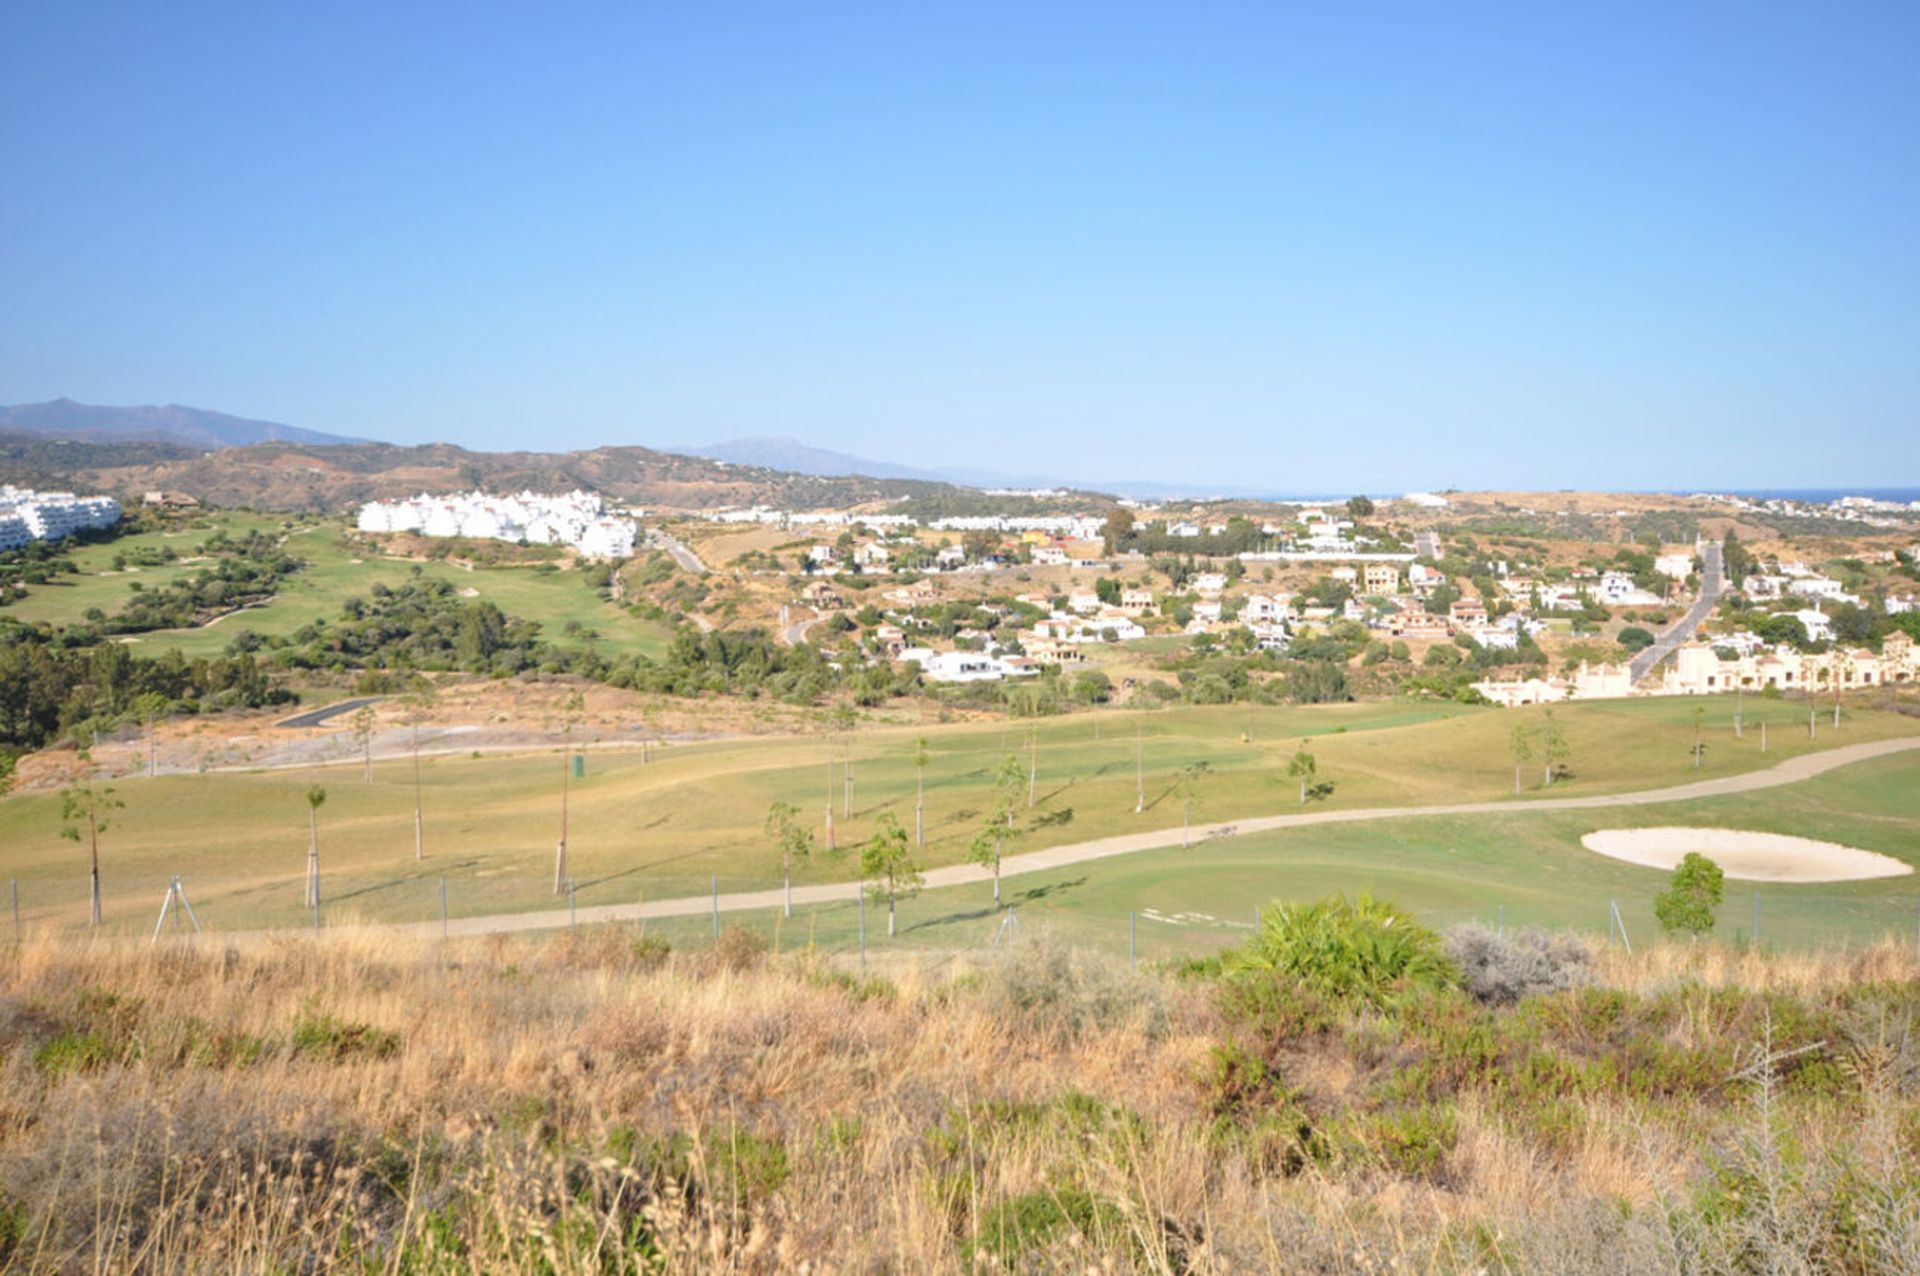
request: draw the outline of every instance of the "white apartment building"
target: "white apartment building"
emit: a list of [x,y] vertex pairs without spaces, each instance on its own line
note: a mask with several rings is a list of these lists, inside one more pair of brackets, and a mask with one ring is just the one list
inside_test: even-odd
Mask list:
[[[123,514],[118,500],[103,496],[81,497],[69,492],[39,491],[0,484],[0,549],[20,548],[30,540],[60,540],[78,531],[115,526]],[[27,538],[19,539],[23,528]]]
[[525,491],[509,497],[476,492],[438,496],[425,494],[401,500],[368,502],[361,508],[356,524],[361,531],[379,533],[416,532],[429,537],[458,537],[538,544],[559,544],[573,547],[587,557],[619,558],[632,556],[638,532],[633,520],[612,515],[597,494],[576,491],[563,495],[544,495]]

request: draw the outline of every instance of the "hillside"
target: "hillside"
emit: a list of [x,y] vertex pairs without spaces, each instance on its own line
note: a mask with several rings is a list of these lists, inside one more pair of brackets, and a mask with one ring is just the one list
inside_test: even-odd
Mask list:
[[[1563,1273],[1912,1272],[1915,965],[1903,946],[1814,958],[1765,955],[1711,943],[1606,952],[1566,939],[1459,928],[1441,952],[1378,993],[1301,977],[1284,915],[1227,975],[1189,966],[1186,978],[1071,951],[1031,933],[1007,950],[946,970],[897,963],[875,975],[804,951],[804,935],[783,936],[780,953],[737,931],[673,948],[649,931],[584,927],[546,941],[382,943],[281,937],[268,944],[63,945],[32,939],[0,970],[0,1268],[38,1273],[221,1270],[655,1274],[733,1272]],[[1384,957],[1325,960],[1369,977],[1399,954],[1441,947],[1430,933],[1402,928]]]
[[329,445],[360,442],[364,440],[182,405],[95,406],[63,398],[39,404],[0,406],[0,429],[60,440],[105,443],[139,441],[174,444],[201,449],[224,448],[276,441],[315,445]]
[[477,452],[449,444],[402,446],[379,443],[304,444],[277,442],[200,452],[161,443],[53,443],[36,436],[0,431],[0,481],[53,485],[133,497],[154,488],[183,492],[210,504],[301,512],[341,512],[370,499],[471,488],[557,490],[588,489],[641,505],[696,509],[727,505],[848,506],[952,491],[943,485],[916,481],[813,477],[667,454],[640,447],[608,447],[573,453]]

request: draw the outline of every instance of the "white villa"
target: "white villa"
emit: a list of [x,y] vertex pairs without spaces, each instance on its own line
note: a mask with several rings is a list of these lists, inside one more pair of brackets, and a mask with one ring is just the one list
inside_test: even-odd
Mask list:
[[1677,581],[1685,581],[1693,572],[1693,559],[1691,553],[1676,553],[1662,554],[1655,558],[1654,569],[1657,573]]
[[1492,702],[1507,707],[1582,699],[1619,698],[1632,694],[1632,680],[1628,666],[1616,664],[1590,665],[1583,661],[1571,677],[1553,676],[1506,681],[1486,680],[1472,684],[1473,688]]
[[896,658],[900,661],[917,663],[923,677],[932,682],[955,683],[994,681],[1010,678],[1037,676],[1037,668],[1025,661],[978,652],[956,651],[938,651],[922,647],[909,647],[902,650]]

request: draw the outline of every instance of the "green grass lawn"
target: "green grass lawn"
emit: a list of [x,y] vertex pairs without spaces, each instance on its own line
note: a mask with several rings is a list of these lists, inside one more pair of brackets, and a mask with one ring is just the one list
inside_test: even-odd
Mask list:
[[[1140,961],[1207,953],[1246,939],[1259,909],[1280,902],[1367,891],[1400,903],[1437,928],[1468,920],[1607,933],[1610,903],[1617,903],[1631,940],[1645,944],[1659,937],[1651,906],[1668,875],[1608,859],[1580,848],[1579,836],[1596,829],[1681,824],[1793,833],[1882,852],[1920,865],[1920,762],[1906,756],[1862,763],[1799,784],[1751,794],[1595,812],[1539,812],[1339,825],[1212,841],[1186,850],[1150,851],[1007,880],[1005,894],[1025,935],[1048,933],[1122,953],[1129,947],[1129,918]],[[1920,919],[1920,875],[1867,882],[1799,885],[1728,882],[1716,935],[1736,941],[1752,939],[1757,907],[1760,943],[1781,947],[1856,946],[1890,935],[1914,943]],[[990,944],[1004,921],[985,885],[931,891],[901,905],[900,945],[955,952]],[[849,952],[857,945],[858,911],[852,904],[809,909],[780,928],[783,948],[813,941],[828,952]],[[710,922],[696,918],[647,924],[681,945],[707,942]],[[884,912],[868,904],[869,952],[885,958]],[[774,935],[777,918],[744,916],[722,919]]]
[[[448,876],[462,913],[545,907],[559,817],[561,755],[433,756],[423,765],[428,862],[413,864],[411,764],[383,761],[367,785],[355,765],[123,780],[117,787],[128,805],[104,842],[105,875],[134,896],[154,895],[175,871],[193,880],[207,909],[284,923],[305,862],[307,787],[320,782],[330,794],[321,816],[325,871],[361,885],[342,892],[369,918],[420,916],[422,892]],[[570,862],[590,904],[700,892],[714,874],[736,887],[770,883],[777,869],[760,826],[772,801],[792,802],[819,830],[831,792],[841,847],[856,846],[889,810],[911,829],[914,798],[913,738],[928,736],[926,866],[958,862],[990,803],[989,776],[1004,751],[1027,757],[1026,722],[865,729],[853,737],[854,802],[851,816],[841,815],[843,741],[823,735],[673,745],[647,765],[632,751],[590,755],[585,778],[571,786]],[[1037,802],[1010,852],[1181,823],[1180,805],[1168,789],[1178,768],[1202,759],[1213,768],[1201,785],[1195,821],[1225,820],[1294,810],[1295,788],[1283,765],[1302,739],[1310,740],[1340,808],[1498,800],[1512,793],[1508,731],[1528,714],[1415,700],[1344,705],[1258,708],[1250,720],[1245,707],[1187,708],[1137,715],[1115,711],[1039,722]],[[1801,705],[1749,700],[1746,738],[1731,738],[1729,702],[1645,700],[1562,706],[1575,776],[1550,790],[1557,796],[1644,789],[1766,766],[1798,750],[1920,732],[1918,721],[1868,708],[1851,708],[1841,729],[1807,740]],[[58,836],[58,799],[42,794],[0,800],[0,844],[7,846],[9,871],[33,888],[79,880],[85,857]],[[1339,848],[1401,846],[1405,835],[1384,823],[1328,831],[1313,844]],[[1708,707],[1710,748],[1699,772],[1689,765],[1694,703]],[[844,880],[850,863],[821,857],[796,880]],[[1088,867],[1090,880],[1124,879],[1137,871],[1131,858]],[[1525,814],[1538,782],[1529,770],[1530,791],[1498,820],[1563,819],[1554,813]],[[1135,815],[1136,730],[1148,812]],[[1756,722],[1773,721],[1767,755],[1758,751]],[[1510,867],[1517,882],[1535,881],[1530,869]],[[1437,890],[1425,904],[1447,906],[1450,898]],[[1920,762],[1892,763],[1914,777]],[[1591,908],[1585,882],[1571,888]]]
[[[242,628],[267,636],[285,636],[316,620],[336,620],[347,597],[366,595],[375,582],[396,586],[417,566],[422,574],[493,602],[507,614],[543,622],[542,637],[556,646],[575,649],[591,645],[612,655],[659,655],[671,640],[671,627],[638,619],[620,607],[601,599],[577,570],[539,571],[529,564],[467,570],[445,562],[417,563],[368,555],[366,548],[343,542],[338,522],[299,522],[274,516],[224,512],[208,515],[209,528],[139,534],[73,551],[83,575],[57,578],[61,583],[35,587],[6,613],[25,622],[76,623],[93,606],[111,615],[125,606],[135,581],[150,589],[199,569],[202,564],[189,563],[117,573],[109,569],[114,556],[145,545],[172,545],[183,557],[220,527],[237,539],[252,530],[287,531],[287,550],[307,563],[270,602],[203,627],[135,634],[125,639],[141,654],[155,654],[173,647],[190,656],[219,655]],[[577,622],[582,630],[568,634],[568,622]]]

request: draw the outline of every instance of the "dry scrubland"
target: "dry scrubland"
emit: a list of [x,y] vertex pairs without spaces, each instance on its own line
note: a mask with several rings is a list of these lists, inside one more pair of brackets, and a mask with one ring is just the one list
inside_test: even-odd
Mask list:
[[[1484,933],[1452,938],[1473,988],[1335,996],[1283,975],[1141,972],[1038,942],[971,970],[905,966],[866,982],[801,959],[768,960],[743,933],[699,951],[663,952],[657,938],[611,927],[538,942],[416,947],[356,940],[184,949],[32,944],[0,968],[0,1260],[14,1271],[226,1270],[448,1272],[1134,1270],[1697,1272],[1920,1271],[1920,970],[1890,946],[1848,956],[1775,958],[1706,944],[1617,957],[1552,942],[1532,950]],[[1528,978],[1547,991],[1502,1004]]]

